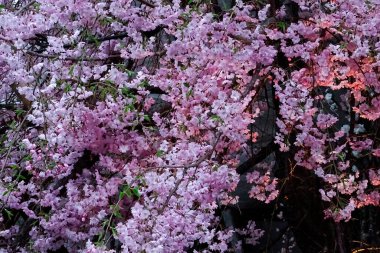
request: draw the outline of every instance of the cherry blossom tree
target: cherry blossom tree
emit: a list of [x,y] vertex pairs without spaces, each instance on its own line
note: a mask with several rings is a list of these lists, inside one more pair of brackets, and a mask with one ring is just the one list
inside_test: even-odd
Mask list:
[[[264,232],[251,221],[242,229],[229,228],[218,213],[224,208],[238,204],[239,199],[234,192],[244,171],[261,162],[259,167],[244,175],[251,186],[249,197],[268,204],[281,198],[293,179],[309,172],[318,183],[317,189],[325,218],[331,218],[338,224],[350,220],[353,211],[368,206],[380,206],[380,159],[380,75],[380,4],[379,0],[283,1],[251,1],[153,0],[53,0],[17,1],[0,0],[0,182],[0,236],[5,252],[49,252],[65,249],[69,252],[220,252],[237,250],[231,239],[237,234],[244,236],[247,243],[256,244]],[[275,133],[267,146],[256,152],[246,162],[241,159],[243,151],[261,139],[262,133],[251,129],[269,109],[274,111]],[[264,162],[269,150],[275,154],[274,162]],[[338,243],[340,252],[346,252],[344,242]],[[264,92],[266,96],[266,103],[259,98]]]

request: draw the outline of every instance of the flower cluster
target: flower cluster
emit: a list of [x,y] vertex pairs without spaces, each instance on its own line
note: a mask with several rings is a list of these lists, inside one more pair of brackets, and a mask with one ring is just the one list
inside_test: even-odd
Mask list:
[[[84,0],[37,0],[33,1],[0,1],[0,191],[0,238],[6,241],[6,251],[46,252],[65,248],[71,252],[110,252],[121,249],[125,252],[183,252],[202,249],[224,252],[229,249],[234,230],[224,226],[217,212],[221,205],[233,205],[237,200],[231,196],[240,179],[236,171],[243,147],[262,136],[248,129],[267,107],[258,98],[264,87],[271,86],[277,128],[273,140],[279,152],[288,153],[291,166],[288,170],[290,177],[295,166],[312,171],[321,181],[321,199],[331,205],[324,213],[337,221],[348,220],[353,210],[368,205],[379,205],[379,164],[380,150],[378,126],[380,118],[379,44],[380,22],[379,1],[338,0],[320,4],[310,0],[293,0],[299,13],[291,18],[285,5],[276,10],[275,6],[239,1],[229,8],[222,11],[203,1],[119,0],[106,1]],[[271,171],[254,170],[246,177],[253,184],[249,197],[268,203],[279,195],[278,180]],[[251,222],[242,233],[251,237],[250,243],[254,245],[262,234]]]

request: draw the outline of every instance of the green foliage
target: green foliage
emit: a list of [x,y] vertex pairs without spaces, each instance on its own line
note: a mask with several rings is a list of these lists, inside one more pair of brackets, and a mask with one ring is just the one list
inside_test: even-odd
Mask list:
[[223,122],[223,121],[220,116],[216,115],[212,115],[211,118],[213,121],[218,122]]
[[125,197],[126,197],[130,198],[135,197],[139,198],[141,195],[137,186],[132,188],[127,184],[123,184],[119,193],[119,200],[121,200]]
[[22,109],[19,109],[19,108],[15,110],[15,113],[17,117],[19,117],[26,113],[26,111]]
[[149,115],[145,115],[143,116],[145,121],[150,122],[151,122],[151,117],[150,119]]
[[193,91],[193,90],[191,87],[186,93],[186,97],[189,98],[191,95],[192,97]]
[[286,31],[287,25],[285,22],[281,21],[280,21],[278,22],[277,23],[277,27],[283,31],[284,33]]
[[18,126],[17,122],[13,120],[8,126],[10,129],[15,130],[16,130],[17,126]]
[[37,12],[38,11],[40,10],[41,3],[35,2],[34,4],[33,2],[33,6]]
[[22,162],[31,161],[32,160],[32,156],[29,154],[27,155],[22,158]]
[[100,19],[99,18],[99,23],[104,26],[112,24],[115,20],[111,17],[104,17]]
[[164,151],[162,150],[157,150],[156,155],[158,157],[162,157],[164,153]]
[[74,70],[74,69],[76,65],[72,65],[69,70],[68,74],[71,76],[73,76]]
[[14,215],[11,211],[5,208],[3,209],[8,219],[11,220]]
[[124,111],[127,112],[131,112],[135,110],[135,108],[133,104],[129,104],[125,106]]
[[66,84],[64,88],[64,92],[67,93],[71,91],[72,90],[72,86],[70,84]]

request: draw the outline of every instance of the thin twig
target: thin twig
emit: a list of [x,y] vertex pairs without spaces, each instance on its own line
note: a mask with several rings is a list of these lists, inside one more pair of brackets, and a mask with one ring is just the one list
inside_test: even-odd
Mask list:
[[26,113],[23,119],[20,124],[16,130],[16,133],[8,148],[6,155],[4,159],[4,162],[0,171],[0,173],[1,175],[3,171],[7,164],[11,151],[13,146],[17,140],[19,136],[20,132],[21,129],[27,119],[28,116],[32,109],[31,106],[28,111]]
[[158,7],[152,3],[149,2],[144,0],[136,0],[138,1],[149,7],[153,8]]
[[21,8],[17,11],[16,10],[15,15],[19,15],[20,14],[31,6],[35,4],[37,2],[35,1],[31,1],[31,2]]
[[116,58],[120,58],[120,55],[109,55],[105,58],[95,58],[77,57],[66,57],[62,58],[61,55],[57,55],[47,54],[37,53],[33,51],[27,50],[29,51],[26,51],[27,54],[33,56],[46,58],[50,59],[54,59],[66,61],[104,61],[108,59]]
[[168,206],[169,202],[171,198],[176,192],[178,189],[180,184],[183,180],[184,179],[188,169],[192,167],[198,167],[200,164],[211,156],[212,156],[213,152],[214,152],[215,148],[219,141],[221,136],[221,134],[219,133],[214,144],[213,145],[211,150],[205,155],[199,159],[195,162],[188,165],[183,166],[184,169],[182,177],[178,180],[166,199],[166,200],[162,207],[158,212],[159,215],[162,214],[166,206]]

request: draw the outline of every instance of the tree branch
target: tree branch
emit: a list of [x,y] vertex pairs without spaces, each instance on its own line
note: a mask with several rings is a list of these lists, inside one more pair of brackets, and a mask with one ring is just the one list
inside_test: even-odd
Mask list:
[[268,145],[260,150],[257,154],[253,155],[246,161],[240,165],[239,165],[237,169],[237,173],[242,174],[243,174],[246,172],[255,165],[263,161],[268,155],[272,153],[275,147],[275,144],[272,140]]
[[152,3],[149,2],[144,0],[136,0],[147,6],[153,8],[158,7]]
[[26,54],[33,56],[51,59],[56,59],[66,61],[104,61],[108,59],[119,58],[120,58],[120,55],[109,55],[105,58],[101,58],[79,57],[69,57],[61,58],[61,55],[56,54],[56,55],[49,54],[37,53],[33,51],[28,50],[27,52],[26,50]]

